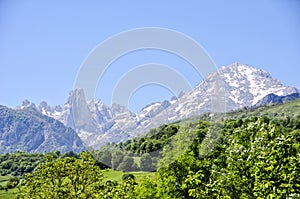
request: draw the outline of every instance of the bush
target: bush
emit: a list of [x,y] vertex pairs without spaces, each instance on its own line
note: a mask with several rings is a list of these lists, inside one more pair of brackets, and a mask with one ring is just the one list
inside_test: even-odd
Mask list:
[[7,183],[7,188],[10,189],[15,188],[19,183],[20,179],[17,177],[12,177],[12,179],[11,177]]
[[122,180],[126,181],[124,180],[135,180],[135,176],[134,175],[130,173],[125,173],[127,174],[123,174],[122,179]]

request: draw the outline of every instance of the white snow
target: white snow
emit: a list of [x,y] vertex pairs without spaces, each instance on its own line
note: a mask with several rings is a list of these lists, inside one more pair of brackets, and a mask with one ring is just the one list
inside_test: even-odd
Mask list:
[[[153,127],[165,122],[175,121],[184,118],[188,118],[204,112],[210,110],[212,99],[220,88],[217,87],[213,78],[217,76],[217,73],[212,73],[193,90],[183,95],[176,99],[169,101],[170,105],[164,108],[162,103],[158,102],[151,104],[143,109],[137,114],[133,114],[125,108],[116,106],[112,107],[105,106],[101,100],[95,101],[90,101],[88,104],[91,118],[103,118],[100,130],[98,137],[85,129],[76,129],[82,139],[90,141],[90,144],[96,144],[100,142],[112,141],[119,141],[127,137],[121,132],[130,132],[130,136],[139,133],[143,133]],[[276,79],[271,78],[267,72],[241,64],[236,63],[229,67],[222,67],[219,72],[221,78],[224,86],[225,93],[224,100],[230,108],[231,111],[241,107],[254,105],[265,96],[271,93],[281,96],[291,94],[297,90],[283,85]],[[42,113],[55,118],[67,125],[72,125],[77,118],[74,118],[72,109],[76,99],[74,98],[66,103],[60,112],[55,111],[51,112],[45,110],[41,110]]]

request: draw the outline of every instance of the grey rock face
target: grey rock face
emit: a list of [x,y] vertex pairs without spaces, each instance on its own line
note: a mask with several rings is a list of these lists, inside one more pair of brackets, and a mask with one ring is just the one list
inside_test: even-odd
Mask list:
[[273,94],[269,94],[259,101],[255,106],[256,107],[272,104],[281,104],[286,102],[295,100],[300,98],[300,93],[295,93],[285,96],[279,96],[272,93]]
[[21,110],[14,110],[0,105],[0,153],[14,152],[18,150],[28,152],[47,152],[54,151],[58,150],[62,152],[66,152],[70,151],[79,152],[87,149],[83,143],[74,130],[70,128],[66,128],[62,123],[55,119],[44,115],[40,113],[37,109],[31,108],[25,108]]

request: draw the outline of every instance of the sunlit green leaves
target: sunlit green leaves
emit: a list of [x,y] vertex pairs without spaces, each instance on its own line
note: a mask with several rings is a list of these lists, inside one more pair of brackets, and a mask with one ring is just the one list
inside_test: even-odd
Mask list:
[[88,154],[84,152],[80,154],[80,158],[67,157],[62,159],[63,158],[59,158],[55,162],[51,156],[46,156],[46,164],[41,164],[33,175],[30,174],[26,176],[26,182],[25,186],[21,188],[21,192],[18,197],[21,198],[90,198],[95,198],[97,194],[103,187],[103,174],[101,170],[96,166],[93,158]]

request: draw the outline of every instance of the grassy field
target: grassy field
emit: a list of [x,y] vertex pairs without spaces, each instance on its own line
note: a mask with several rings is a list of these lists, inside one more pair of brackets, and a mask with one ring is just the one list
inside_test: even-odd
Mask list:
[[0,185],[2,185],[2,186],[6,184],[6,183],[9,178],[10,177],[4,176],[0,176]]
[[119,181],[121,180],[123,175],[129,173],[134,175],[137,181],[139,181],[141,178],[146,177],[155,178],[155,172],[141,172],[143,171],[135,172],[126,172],[111,170],[107,170],[104,172],[104,176],[106,179],[107,180]]
[[19,189],[16,188],[12,189],[7,190],[9,191],[1,190],[0,191],[0,198],[3,199],[14,199],[18,190]]
[[[0,198],[3,199],[11,199],[15,198],[15,196],[18,190],[19,189],[15,188],[13,189],[8,189],[7,191],[3,189],[4,190],[0,190]],[[8,176],[0,176],[0,185],[3,187],[5,187],[7,182],[9,178]]]

